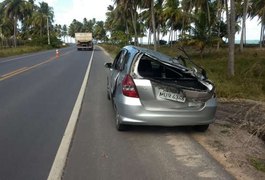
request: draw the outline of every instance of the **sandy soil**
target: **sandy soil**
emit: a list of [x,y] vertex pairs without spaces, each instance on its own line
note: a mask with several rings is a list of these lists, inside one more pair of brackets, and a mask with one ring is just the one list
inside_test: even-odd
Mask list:
[[237,100],[229,101],[224,99],[220,99],[219,102],[216,116],[216,120],[205,133],[194,133],[193,136],[205,149],[225,167],[225,169],[237,178],[241,180],[258,179],[265,179],[265,172],[259,171],[252,164],[250,160],[257,159],[261,162],[260,164],[265,167],[265,103],[248,100]]

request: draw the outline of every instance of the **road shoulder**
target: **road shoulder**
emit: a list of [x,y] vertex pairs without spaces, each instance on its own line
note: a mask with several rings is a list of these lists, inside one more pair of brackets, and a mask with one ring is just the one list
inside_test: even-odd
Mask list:
[[259,134],[261,138],[264,131],[265,111],[265,103],[248,100],[237,100],[229,101],[221,99],[218,105],[215,123],[211,125],[208,131],[204,133],[194,133],[193,136],[211,155],[225,167],[225,169],[238,179],[265,179],[265,173],[256,169],[254,166],[264,168],[265,162],[265,145],[263,140],[256,135]]

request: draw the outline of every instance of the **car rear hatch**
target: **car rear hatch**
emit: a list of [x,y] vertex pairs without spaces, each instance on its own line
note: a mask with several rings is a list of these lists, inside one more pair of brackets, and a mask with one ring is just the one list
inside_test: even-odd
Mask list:
[[206,101],[213,97],[214,93],[214,85],[209,81],[195,76],[194,72],[192,70],[180,65],[175,65],[160,61],[151,57],[151,56],[144,55],[135,62],[132,69],[134,81],[138,91],[140,100],[145,109],[150,110],[164,110],[173,111],[177,109],[199,109],[203,107]]

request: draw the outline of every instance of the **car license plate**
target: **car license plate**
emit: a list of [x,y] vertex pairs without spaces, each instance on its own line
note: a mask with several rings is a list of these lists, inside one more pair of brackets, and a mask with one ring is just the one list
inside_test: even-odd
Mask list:
[[174,93],[163,90],[159,90],[158,95],[159,98],[164,99],[175,101],[180,102],[185,102],[186,99],[183,94],[178,93]]

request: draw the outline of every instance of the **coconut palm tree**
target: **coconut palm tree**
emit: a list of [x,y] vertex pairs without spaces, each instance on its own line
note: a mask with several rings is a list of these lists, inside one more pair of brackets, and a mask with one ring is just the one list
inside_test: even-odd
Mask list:
[[11,24],[13,24],[10,20],[10,19],[5,17],[4,12],[2,8],[1,3],[0,4],[0,38],[1,42],[0,47],[9,46],[7,42],[7,37],[9,37],[12,35],[13,29],[13,25]]
[[247,15],[249,4],[249,0],[243,0],[243,9],[242,24],[241,34],[240,47],[240,51],[243,52],[243,44],[247,43],[246,42],[246,23]]
[[13,23],[13,28],[14,32],[13,35],[14,47],[18,46],[17,45],[17,25],[19,20],[23,20],[23,19],[25,15],[26,9],[30,6],[27,6],[27,4],[28,2],[24,0],[6,0],[2,2],[2,8],[4,11],[5,17],[12,19]]
[[[120,6],[116,5],[115,7],[111,5],[109,5],[107,9],[108,9],[108,12],[106,14],[107,18],[105,24],[105,29],[110,32],[112,39],[114,38],[114,34],[116,38],[118,34],[123,34],[121,35],[127,38],[124,38],[128,40],[124,41],[123,42],[127,44],[129,43],[130,35],[130,30],[131,24],[129,12],[124,12],[124,10],[123,6],[119,5]],[[117,33],[118,32],[120,33]]]
[[216,7],[212,10],[216,11],[216,17],[215,15],[216,19],[214,20],[215,25],[214,30],[216,30],[217,34],[216,32],[217,47],[217,51],[219,51],[220,47],[220,42],[222,41],[221,37],[221,33],[222,25],[225,23],[222,20],[222,13],[224,9],[224,0],[217,0],[216,5]]
[[140,8],[146,9],[148,9],[143,12],[142,13],[142,17],[144,17],[145,23],[148,27],[149,31],[149,36],[150,34],[151,30],[153,34],[154,49],[156,52],[157,48],[157,39],[159,39],[160,31],[161,28],[165,27],[165,17],[163,11],[163,0],[144,0],[144,1],[139,2]]
[[182,23],[183,14],[181,9],[179,5],[181,5],[180,4],[179,0],[167,0],[165,4],[164,11],[164,15],[167,21],[167,24],[170,30],[169,37],[169,42],[172,42],[173,38],[173,31],[181,30],[182,28]]
[[263,43],[264,45],[265,37],[265,1],[263,0],[251,0],[251,5],[252,3],[251,9],[252,7],[251,12],[251,17],[254,18],[254,17],[258,16],[260,21],[261,26],[260,41],[260,48],[262,48]]
[[96,21],[96,19],[94,18],[91,20],[87,20],[85,17],[83,20],[83,25],[82,32],[92,32],[93,30],[93,26],[95,25]]
[[82,32],[83,24],[75,19],[74,19],[70,25],[68,29],[68,32],[69,36],[70,36],[74,38],[75,37],[75,33],[78,32]]
[[95,40],[105,40],[106,34],[106,32],[104,28],[104,23],[103,21],[100,21],[96,22],[96,23],[94,27],[93,33],[95,38],[97,39]]
[[[126,25],[128,29],[128,25],[129,24],[131,24],[132,25],[134,33],[134,41],[135,45],[138,45],[138,28],[137,30],[138,24],[138,15],[139,17],[137,10],[138,7],[141,2],[140,0],[133,0],[129,1],[125,0],[115,0],[116,8],[119,10],[116,12],[122,13],[123,15],[119,17],[116,18],[119,18],[130,17],[128,20],[127,18],[125,22],[128,23],[127,25]],[[129,20],[130,22],[127,21]]]
[[56,37],[57,37],[61,38],[62,36],[62,28],[60,24],[55,24],[54,28],[53,26],[53,31]]
[[67,36],[68,29],[66,25],[64,24],[62,28],[62,35],[64,39],[64,43],[66,43],[65,37]]
[[34,9],[35,7],[34,2],[33,0],[29,0],[31,1],[27,1],[30,3],[26,3],[26,7],[24,11],[24,17],[22,21],[21,22],[21,35],[24,39],[28,39],[30,36],[32,32],[32,16],[35,9]]

